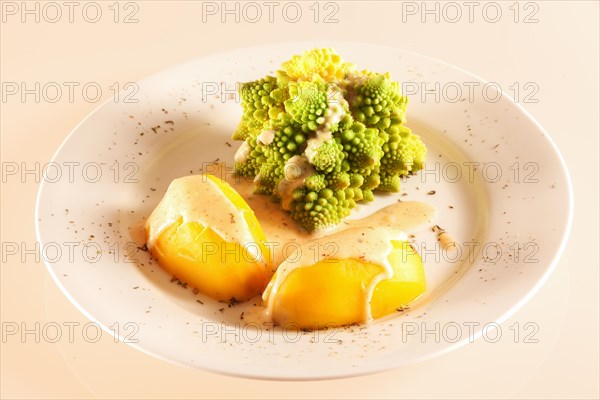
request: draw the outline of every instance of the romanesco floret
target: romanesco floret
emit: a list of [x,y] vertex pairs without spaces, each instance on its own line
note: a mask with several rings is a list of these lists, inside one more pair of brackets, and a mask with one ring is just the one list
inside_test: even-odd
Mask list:
[[327,97],[327,85],[322,82],[290,82],[289,89],[290,98],[284,102],[285,110],[295,122],[299,123],[304,131],[314,131],[325,122],[325,112],[328,106]]
[[343,61],[339,55],[332,49],[328,48],[314,49],[305,52],[301,55],[296,55],[282,64],[282,73],[286,75],[290,80],[301,81],[309,81],[317,79],[321,79],[327,82],[333,82],[342,80],[350,72],[354,69],[354,65]]
[[351,171],[363,175],[368,175],[373,168],[379,166],[383,153],[382,145],[384,140],[379,136],[379,131],[375,128],[366,128],[362,123],[354,122],[351,127],[340,134],[340,138],[349,162]]
[[388,74],[374,74],[363,79],[358,79],[356,86],[353,87],[353,94],[350,105],[352,109],[356,120],[363,123],[369,127],[376,127],[382,129],[386,129],[395,122],[401,123],[405,123],[405,119],[407,103],[407,98],[400,94],[400,84],[391,80]]
[[326,180],[329,187],[336,189],[345,189],[350,187],[350,176],[347,171],[347,164],[343,163],[338,167],[337,167],[331,172],[326,175]]
[[279,86],[275,77],[268,76],[259,80],[242,84],[240,90],[240,95],[242,102],[243,114],[242,119],[233,137],[234,140],[243,140],[251,133],[257,134],[271,118],[276,118],[280,113],[284,112],[283,104],[286,99],[286,91]]
[[400,177],[397,175],[385,175],[381,176],[381,181],[377,189],[384,191],[396,192],[399,191],[400,187]]
[[296,198],[292,204],[291,216],[309,231],[315,231],[329,228],[338,224],[346,217],[350,214],[351,209],[355,207],[355,202],[352,198],[347,198],[345,190],[335,190],[326,188],[317,192],[305,190],[297,192]]
[[295,155],[300,153],[300,149],[306,141],[306,134],[301,132],[299,125],[294,122],[287,114],[282,114],[279,118],[271,120],[266,129],[261,132],[257,137],[263,151],[264,156],[268,159],[276,159],[283,163]]
[[313,49],[296,56],[284,63],[275,75],[241,85],[242,119],[232,139],[244,141],[236,154],[236,172],[241,175],[254,178],[256,193],[272,195],[280,200],[283,208],[290,211],[292,217],[308,231],[320,230],[340,223],[351,211],[359,201],[373,201],[375,190],[398,192],[400,188],[401,176],[412,174],[423,168],[427,150],[421,139],[405,126],[407,98],[401,95],[399,83],[393,81],[389,75],[366,71],[356,72],[353,64],[345,62],[331,49]]
[[[385,142],[383,146],[384,155],[381,160],[381,170],[382,174],[392,176],[406,175],[416,172],[422,168],[426,153],[426,148],[419,136],[413,134],[409,128],[400,125],[396,125],[387,131],[391,132],[385,135]],[[393,188],[398,187],[394,190],[387,189],[382,187],[381,190],[394,191],[399,191],[399,184],[388,187]]]
[[305,185],[308,190],[317,192],[327,187],[327,181],[325,175],[319,174],[315,174],[306,178],[304,182]]
[[324,172],[332,172],[336,167],[340,165],[345,156],[342,145],[334,140],[330,139],[325,141],[321,144],[317,144],[312,150],[310,140],[305,153],[310,163],[314,166],[317,171]]
[[258,173],[261,163],[263,162],[261,149],[257,147],[257,142],[256,137],[248,136],[243,142],[236,153],[235,158],[235,170],[237,174],[246,177],[253,177]]
[[267,161],[260,166],[258,173],[255,177],[254,181],[255,185],[254,193],[259,194],[272,194],[276,186],[283,177],[283,169],[278,162]]

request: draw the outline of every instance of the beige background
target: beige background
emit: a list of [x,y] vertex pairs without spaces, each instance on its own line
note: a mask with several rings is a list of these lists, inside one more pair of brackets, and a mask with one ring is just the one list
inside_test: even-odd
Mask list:
[[[220,50],[272,42],[331,38],[379,43],[412,50],[455,64],[501,85],[503,89],[532,82],[538,85],[537,102],[523,104],[552,135],[570,167],[575,189],[575,220],[569,244],[554,274],[533,300],[502,325],[506,336],[496,344],[480,341],[437,359],[385,373],[352,379],[303,383],[244,380],[171,365],[137,351],[104,335],[98,343],[86,343],[79,333],[71,344],[65,336],[54,345],[28,336],[23,343],[18,336],[3,337],[1,356],[1,394],[3,398],[104,398],[269,397],[392,398],[410,397],[513,398],[599,398],[598,299],[598,92],[599,2],[540,1],[519,5],[519,23],[515,23],[511,2],[498,2],[503,12],[500,22],[490,23],[483,18],[481,2],[469,23],[466,6],[462,6],[463,18],[454,24],[444,20],[443,3],[437,4],[442,14],[438,24],[430,14],[424,24],[419,13],[402,21],[402,2],[337,2],[337,24],[314,23],[310,3],[299,2],[304,17],[295,25],[284,20],[279,10],[270,24],[265,14],[260,23],[236,22],[221,23],[217,15],[202,23],[202,2],[136,1],[138,23],[122,24],[125,14],[136,9],[120,3],[119,23],[114,23],[110,3],[99,2],[103,15],[99,23],[87,23],[81,16],[82,1],[75,10],[73,24],[68,21],[67,9],[63,7],[63,19],[55,24],[29,16],[23,24],[20,13],[13,15],[10,7],[22,3],[4,2],[1,35],[1,79],[3,83],[96,82],[103,88],[103,99],[109,98],[111,84],[131,82],[171,65]],[[2,163],[22,163],[29,168],[47,162],[73,127],[97,106],[77,94],[71,103],[65,94],[57,103],[13,96],[1,101]],[[33,327],[35,323],[87,322],[54,285],[42,262],[23,252],[9,257],[4,251],[1,270],[1,320]],[[1,241],[19,243],[20,248],[35,248],[34,203],[38,184],[34,175],[24,179],[9,177],[2,182]],[[513,342],[508,327],[533,321],[539,326],[538,343]],[[534,10],[538,22],[526,24],[521,20]],[[453,10],[446,8],[446,17],[454,18]],[[54,18],[54,11],[48,8],[46,18]]]

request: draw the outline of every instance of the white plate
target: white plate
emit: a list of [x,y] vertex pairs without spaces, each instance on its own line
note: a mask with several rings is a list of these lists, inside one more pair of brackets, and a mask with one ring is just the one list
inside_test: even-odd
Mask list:
[[[37,233],[49,271],[63,292],[86,316],[136,348],[165,360],[233,375],[277,379],[313,379],[351,376],[393,368],[436,356],[466,344],[483,334],[494,340],[493,328],[526,302],[548,277],[562,252],[571,223],[573,199],[570,180],[562,158],[546,132],[520,106],[473,75],[433,59],[391,48],[363,44],[313,42],[271,45],[232,51],[198,59],[169,69],[139,82],[137,94],[130,89],[118,100],[106,102],[75,128],[45,169],[46,174],[38,195],[36,213]],[[427,170],[405,181],[400,194],[377,197],[376,202],[360,208],[353,216],[362,216],[399,199],[428,201],[439,209],[438,223],[456,238],[463,259],[453,263],[454,254],[443,255],[431,231],[418,232],[415,239],[425,261],[428,286],[426,298],[406,311],[363,326],[316,332],[288,332],[247,323],[239,317],[248,305],[214,303],[170,281],[170,277],[132,242],[129,232],[155,207],[171,179],[194,172],[216,159],[231,161],[237,144],[229,139],[241,115],[239,104],[232,94],[235,83],[257,79],[272,71],[293,54],[315,46],[333,46],[346,59],[365,69],[388,71],[412,93],[408,116],[410,126],[423,137],[429,149]],[[438,101],[435,94],[423,95],[425,89],[435,88],[439,82]],[[462,96],[456,96],[456,88],[462,88]]]

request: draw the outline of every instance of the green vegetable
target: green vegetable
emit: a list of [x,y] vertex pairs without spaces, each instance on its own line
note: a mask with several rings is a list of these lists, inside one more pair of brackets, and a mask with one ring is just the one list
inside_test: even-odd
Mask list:
[[401,176],[413,174],[423,168],[427,151],[421,139],[405,126],[407,98],[401,95],[399,83],[392,80],[389,75],[357,70],[353,64],[345,62],[331,49],[314,49],[292,57],[275,75],[242,84],[240,90],[243,112],[242,119],[232,139],[246,141],[236,155],[236,172],[241,175],[255,178],[255,193],[274,195],[299,223],[309,231],[320,230],[340,223],[360,201],[373,201],[373,190],[397,192],[400,188]]

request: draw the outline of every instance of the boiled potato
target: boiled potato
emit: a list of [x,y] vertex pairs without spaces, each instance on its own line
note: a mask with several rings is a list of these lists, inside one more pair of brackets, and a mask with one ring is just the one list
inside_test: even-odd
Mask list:
[[210,175],[196,175],[177,179],[172,182],[163,199],[146,223],[146,231],[149,248],[164,269],[208,296],[221,301],[244,301],[261,294],[273,273],[269,251],[265,246],[266,238],[253,212],[244,200],[229,184]]
[[366,306],[369,284],[382,270],[382,266],[354,258],[338,259],[334,258],[320,261],[312,265],[294,269],[283,281],[274,294],[269,292],[273,289],[274,276],[263,298],[269,299],[269,296],[275,296],[272,302],[271,317],[275,323],[287,328],[304,329],[316,329],[365,322],[369,317],[378,318],[394,312],[400,307],[405,306],[420,296],[425,290],[425,275],[420,255],[405,241],[392,241],[393,247],[387,258],[393,270],[393,276],[389,279],[382,280],[374,287],[369,310]]

